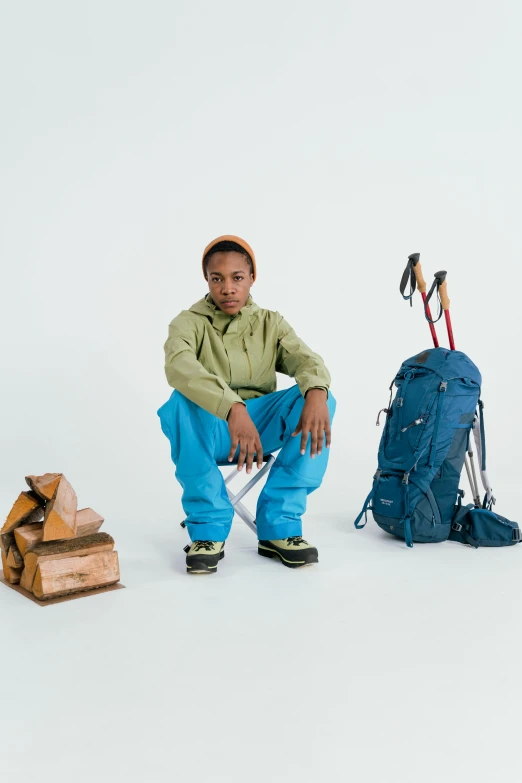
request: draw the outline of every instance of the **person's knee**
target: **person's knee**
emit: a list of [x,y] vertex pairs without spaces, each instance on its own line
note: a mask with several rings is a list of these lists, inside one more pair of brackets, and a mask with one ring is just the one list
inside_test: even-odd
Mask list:
[[167,402],[158,410],[158,414],[163,430],[167,429],[171,431],[181,426],[188,421],[201,421],[207,425],[206,417],[213,418],[212,415],[205,411],[186,397],[180,392],[175,390]]

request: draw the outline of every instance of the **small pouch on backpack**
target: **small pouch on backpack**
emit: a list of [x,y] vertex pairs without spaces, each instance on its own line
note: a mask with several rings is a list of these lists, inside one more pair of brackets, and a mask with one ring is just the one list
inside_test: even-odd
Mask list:
[[462,506],[458,505],[453,518],[449,539],[470,545],[476,548],[480,546],[492,547],[509,546],[520,542],[521,538],[520,529],[518,523],[509,520],[490,510],[476,507],[472,505]]

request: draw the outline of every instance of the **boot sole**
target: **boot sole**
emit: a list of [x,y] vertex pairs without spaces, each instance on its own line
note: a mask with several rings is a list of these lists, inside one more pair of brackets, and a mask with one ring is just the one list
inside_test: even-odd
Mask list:
[[[210,565],[204,562],[200,561],[195,561],[193,565],[187,565],[187,573],[199,575],[217,573],[218,562],[214,565]],[[225,555],[224,550],[219,554],[219,560],[223,559]]]
[[312,555],[312,559],[307,559],[300,561],[292,561],[287,559],[279,552],[259,546],[258,549],[258,554],[264,557],[271,558],[279,558],[283,565],[290,568],[297,568],[312,565],[318,563],[318,556]]

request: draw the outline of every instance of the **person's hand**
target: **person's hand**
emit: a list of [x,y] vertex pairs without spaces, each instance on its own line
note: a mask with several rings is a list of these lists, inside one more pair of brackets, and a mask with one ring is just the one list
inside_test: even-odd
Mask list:
[[310,452],[313,459],[317,454],[321,454],[326,435],[326,447],[330,448],[331,440],[330,418],[327,403],[327,392],[321,389],[310,389],[306,394],[304,406],[298,424],[294,433],[292,433],[292,437],[298,436],[301,432],[301,455],[305,454],[309,433],[311,438],[311,445]]
[[233,460],[239,444],[240,448],[237,470],[241,471],[246,459],[246,471],[248,475],[251,472],[255,454],[257,455],[256,459],[258,469],[262,467],[263,463],[263,451],[259,434],[247,410],[246,406],[240,403],[235,403],[231,408],[227,419],[231,441],[231,447],[228,459],[229,463]]

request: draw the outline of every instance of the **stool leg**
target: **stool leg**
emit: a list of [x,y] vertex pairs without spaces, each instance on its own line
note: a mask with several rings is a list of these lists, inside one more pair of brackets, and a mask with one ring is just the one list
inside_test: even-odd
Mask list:
[[[227,486],[227,494],[235,511],[250,529],[257,534],[257,530],[255,518],[240,501],[271,468],[275,460],[274,456],[270,455],[266,462],[256,475],[252,477],[248,483],[235,496]],[[239,471],[233,470],[225,480],[225,484],[228,485]]]
[[236,501],[234,496],[229,490],[229,498],[231,502],[234,507],[234,511],[253,532],[256,532],[257,528],[256,525],[255,518],[248,510],[240,501]]

